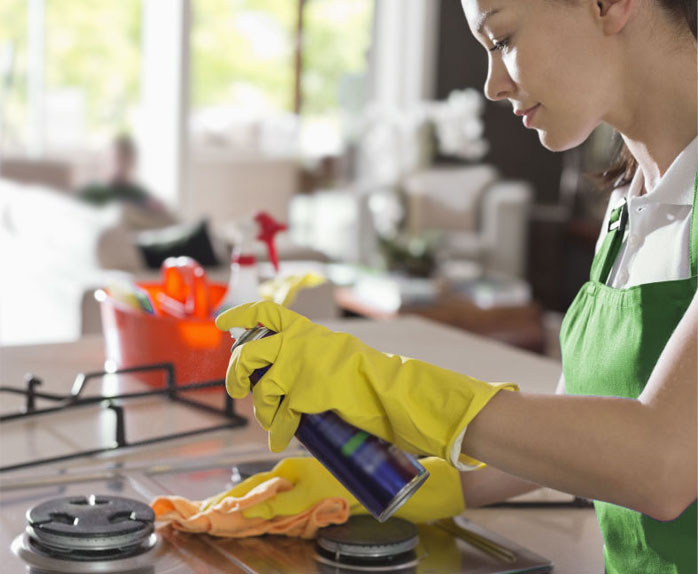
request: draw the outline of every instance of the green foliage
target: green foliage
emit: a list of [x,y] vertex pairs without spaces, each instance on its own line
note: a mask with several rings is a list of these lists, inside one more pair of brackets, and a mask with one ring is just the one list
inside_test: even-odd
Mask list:
[[338,106],[338,90],[340,81],[343,76],[364,74],[367,66],[368,51],[370,47],[373,12],[373,2],[369,0],[311,0],[306,4],[305,18],[303,96],[304,100],[304,114],[313,115],[335,110]]
[[15,143],[21,139],[21,131],[27,113],[26,90],[26,60],[27,40],[26,7],[24,2],[16,1],[0,2],[0,50],[12,50],[12,78],[2,78],[3,85],[0,89],[2,96],[0,115],[2,122],[0,133],[3,145],[11,142]]
[[[295,37],[297,24],[297,2],[289,0],[195,0],[193,7],[194,17],[192,32],[192,97],[194,107],[231,103],[231,86],[236,83],[253,85],[268,98],[274,109],[288,111],[293,110]],[[307,0],[304,13],[303,62],[303,113],[311,115],[320,114],[338,108],[338,84],[343,75],[364,73],[366,66],[367,52],[371,42],[372,0]],[[274,56],[266,57],[259,50],[262,37],[245,33],[245,20],[250,21],[266,24],[263,28],[280,48]]]
[[[291,110],[293,103],[293,40],[296,24],[296,2],[272,0],[195,0],[192,7],[193,21],[191,36],[191,54],[192,104],[194,108],[230,103],[232,84],[249,84],[264,93],[276,109]],[[278,43],[278,54],[264,55],[264,36],[254,34],[254,25],[272,36],[272,40]]]
[[46,91],[67,87],[77,87],[84,92],[88,129],[92,132],[102,132],[110,134],[127,126],[127,112],[138,102],[140,95],[141,6],[140,0],[105,1],[101,0],[46,0]]
[[401,232],[391,237],[378,237],[378,246],[385,263],[387,270],[401,272],[411,276],[420,277],[431,277],[436,269],[436,252],[437,238],[427,234],[412,236],[405,232]]

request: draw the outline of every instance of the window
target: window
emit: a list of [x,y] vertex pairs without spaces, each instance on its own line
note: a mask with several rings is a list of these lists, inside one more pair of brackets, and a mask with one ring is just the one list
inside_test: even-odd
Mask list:
[[192,11],[191,50],[191,104],[193,110],[223,106],[241,110],[262,112],[292,110],[293,69],[292,64],[296,10],[292,1],[264,0],[194,0]]
[[[192,125],[206,131],[211,125],[228,127],[244,148],[259,131],[259,122],[272,129],[271,143],[294,137],[288,148],[297,151],[299,140],[304,150],[319,156],[341,152],[343,121],[363,104],[375,0],[191,0],[190,75]],[[133,116],[140,104],[142,0],[17,0],[0,3],[0,147],[5,152],[54,155],[58,152],[99,148],[114,133],[132,128]]]
[[3,86],[2,111],[3,128],[2,148],[18,152],[55,152],[92,147],[115,133],[128,127],[131,114],[139,99],[141,1],[137,0],[28,0],[4,3],[0,10],[0,43]]
[[21,147],[26,137],[25,128],[28,113],[27,98],[27,4],[22,2],[5,2],[0,5],[0,150],[6,150]]
[[72,125],[76,127],[75,142],[89,141],[110,136],[128,127],[129,114],[139,101],[140,51],[140,21],[141,11],[140,0],[46,0],[46,126],[48,139],[61,145],[61,134]]
[[341,134],[350,128],[344,125],[349,116],[359,113],[366,99],[368,62],[372,38],[373,0],[310,0],[305,3],[304,19],[302,80],[300,88],[301,96],[301,113],[304,119],[302,137],[303,147],[313,155],[334,154],[342,147]]
[[373,0],[301,0],[280,2],[276,0],[194,0],[191,40],[191,84],[193,125],[200,133],[225,133],[247,150],[260,142],[252,140],[267,124],[286,122],[296,113],[301,122],[296,131],[306,151],[319,155],[337,152],[340,145],[342,111],[356,106],[356,100],[362,98],[373,16]]

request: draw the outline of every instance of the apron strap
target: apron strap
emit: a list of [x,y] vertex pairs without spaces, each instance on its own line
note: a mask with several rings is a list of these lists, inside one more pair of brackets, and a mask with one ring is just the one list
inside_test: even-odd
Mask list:
[[694,192],[691,219],[689,241],[690,271],[691,277],[698,275],[698,170],[697,168],[694,184]]
[[[627,202],[625,197],[621,204],[612,210],[609,219],[608,232],[592,264],[590,275],[590,280],[606,284],[607,280],[621,246],[624,232],[628,221],[628,211]],[[690,226],[689,245],[690,274],[693,278],[698,275],[698,168],[694,182],[694,192]]]
[[590,280],[606,284],[607,280],[621,246],[624,232],[628,221],[628,211],[626,198],[624,198],[619,206],[612,210],[609,217],[608,231],[600,248],[593,261],[590,273]]

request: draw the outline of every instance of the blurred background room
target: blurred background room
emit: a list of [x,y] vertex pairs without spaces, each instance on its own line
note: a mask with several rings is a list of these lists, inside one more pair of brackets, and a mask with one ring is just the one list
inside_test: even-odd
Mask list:
[[[165,255],[188,255],[203,265],[210,280],[227,284],[232,256],[246,222],[261,209],[289,227],[278,238],[281,275],[312,271],[327,279],[311,296],[297,296],[294,308],[316,320],[348,315],[382,319],[410,312],[556,358],[561,316],[587,275],[606,201],[584,175],[606,166],[613,152],[613,134],[600,127],[581,148],[554,154],[541,147],[535,130],[526,130],[507,102],[489,102],[481,95],[487,71],[487,55],[470,35],[458,0],[2,0],[0,10],[0,345],[70,341],[102,330],[95,290],[120,281],[155,281]],[[272,279],[275,273],[260,250],[259,276]]]

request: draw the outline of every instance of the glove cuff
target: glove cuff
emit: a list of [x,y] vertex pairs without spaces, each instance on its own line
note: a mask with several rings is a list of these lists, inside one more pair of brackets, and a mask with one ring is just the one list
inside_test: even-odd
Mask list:
[[485,466],[485,464],[461,453],[462,444],[467,427],[467,425],[456,438],[451,447],[449,459],[450,464],[460,471],[468,471],[477,470]]
[[505,383],[491,384],[480,381],[476,382],[489,387],[489,392],[481,393],[477,393],[477,400],[473,400],[461,422],[453,436],[446,446],[444,458],[460,471],[470,471],[484,468],[486,464],[467,455],[461,452],[465,433],[469,424],[475,417],[489,402],[499,391],[503,390],[514,391],[518,391],[519,387],[515,384],[511,383]]

